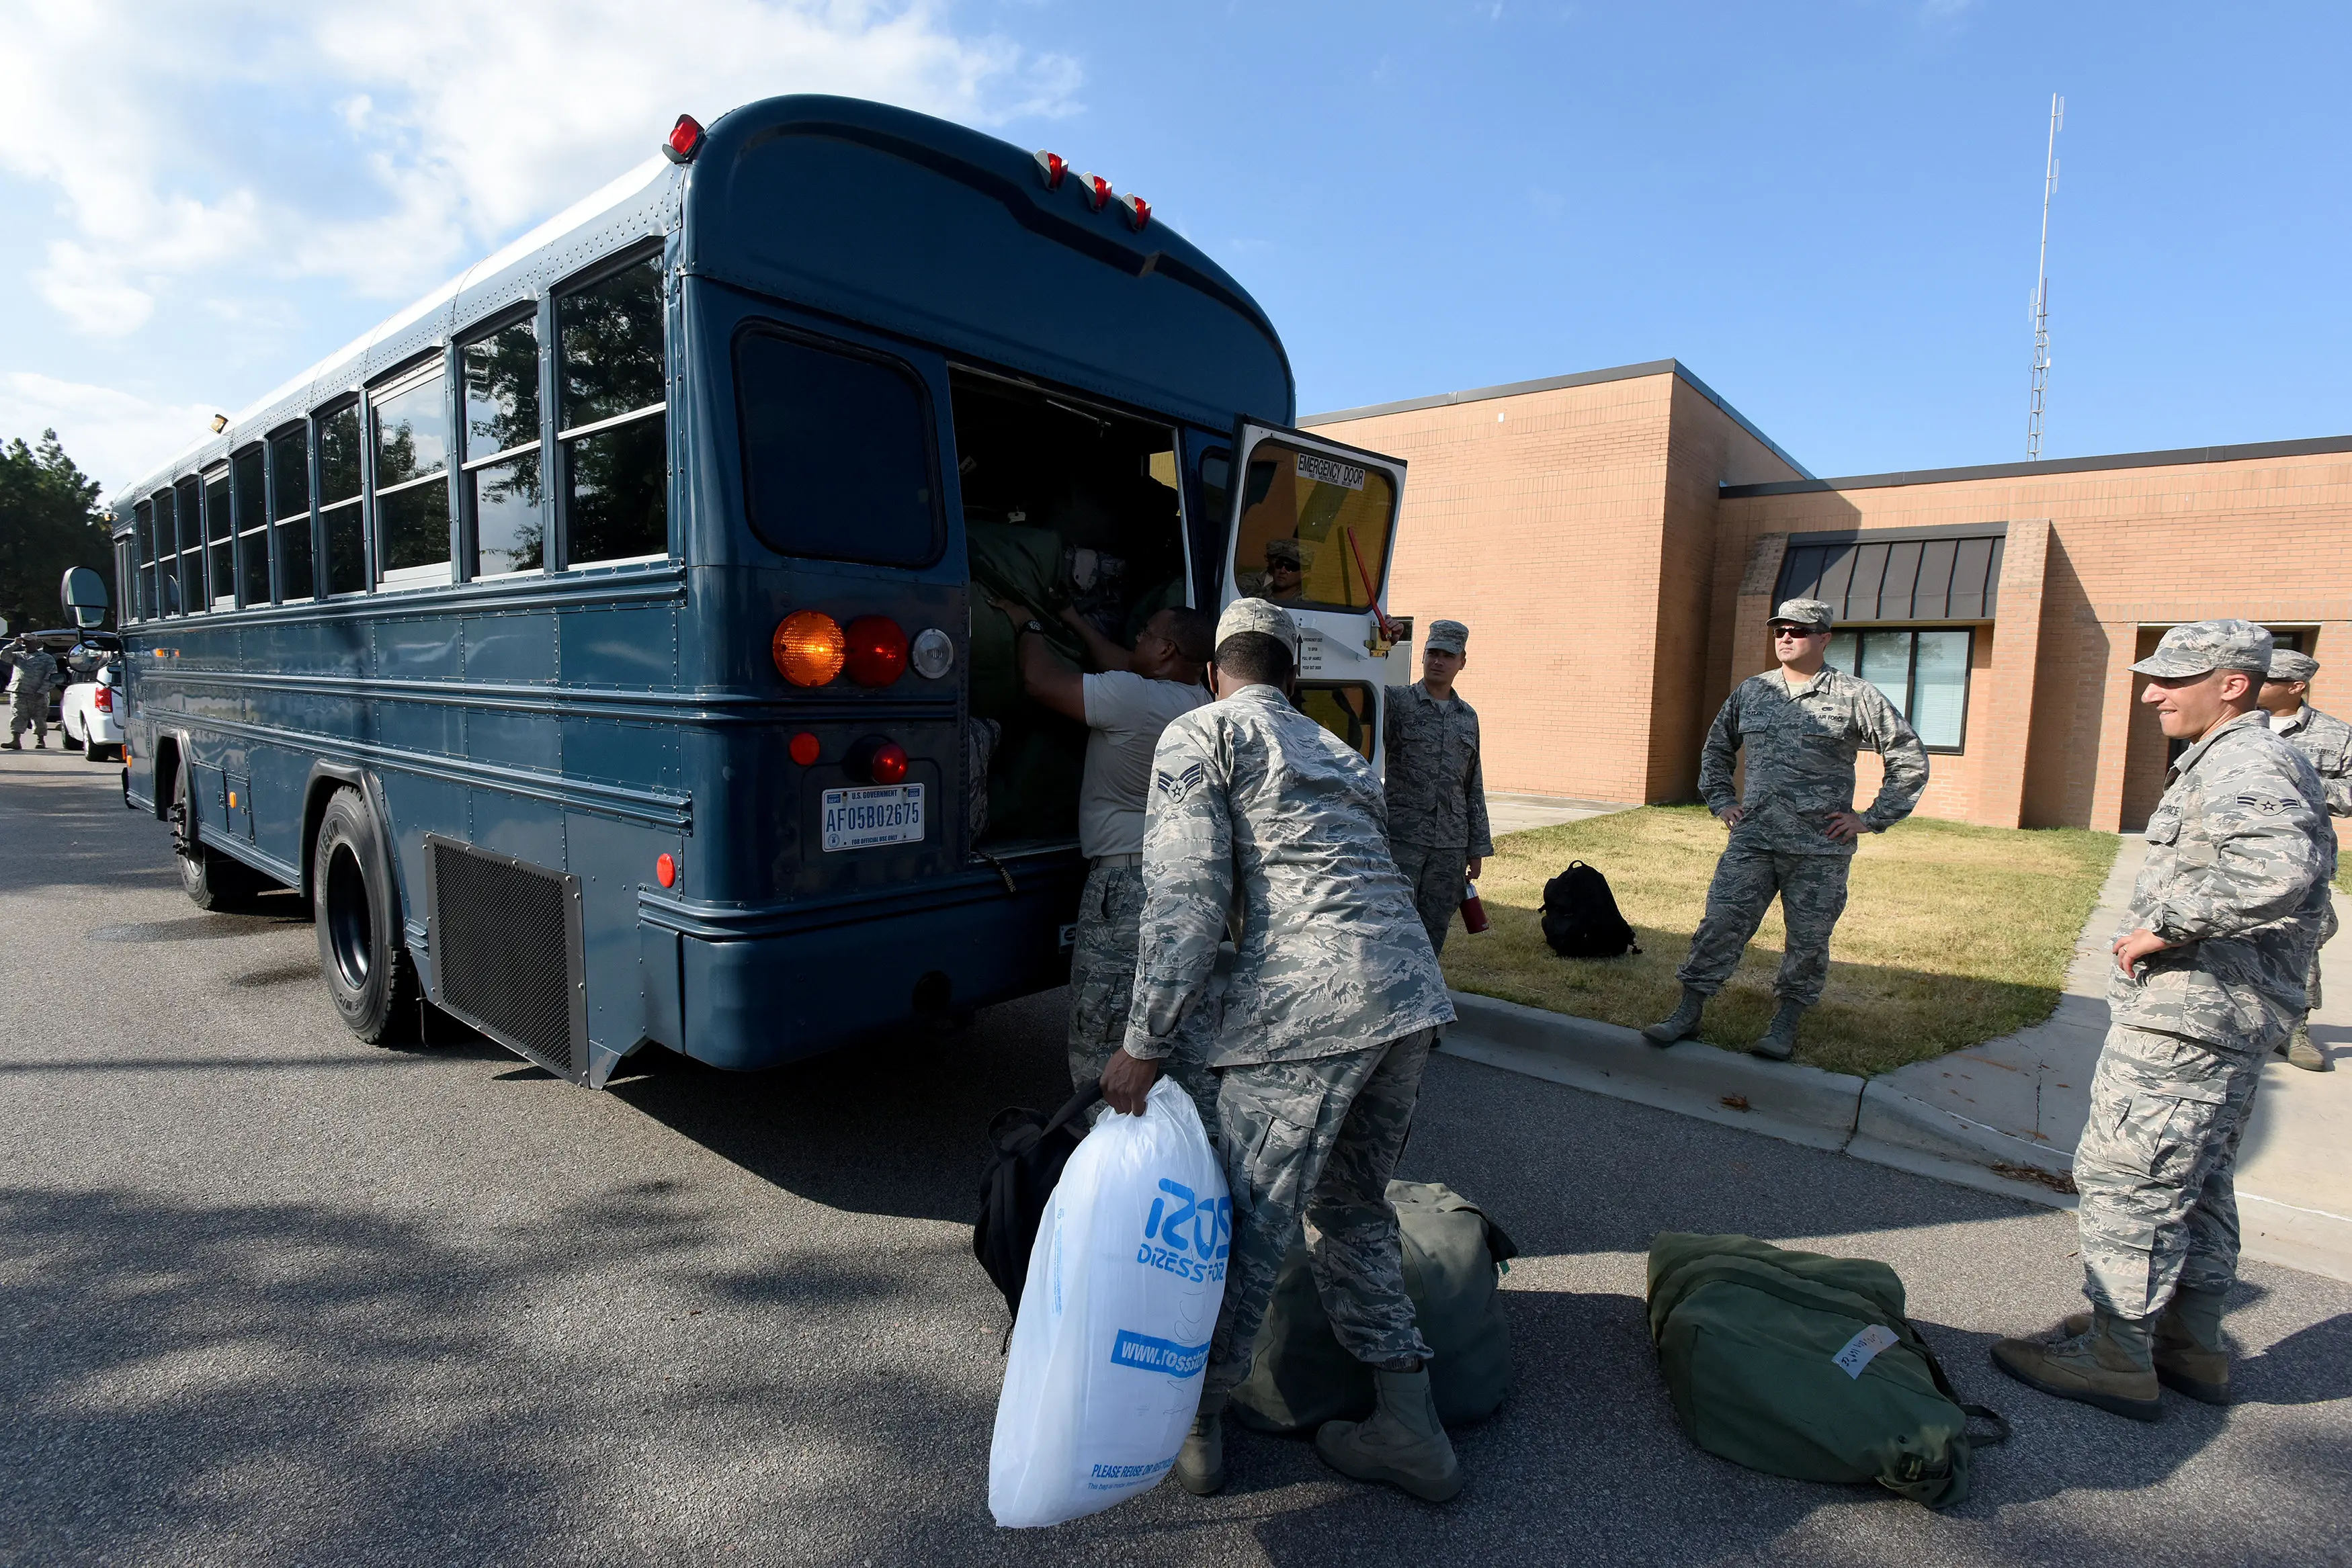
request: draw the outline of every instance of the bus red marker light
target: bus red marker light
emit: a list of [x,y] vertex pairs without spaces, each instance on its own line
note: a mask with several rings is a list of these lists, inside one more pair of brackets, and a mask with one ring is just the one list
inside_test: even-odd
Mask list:
[[672,855],[667,852],[657,855],[656,865],[656,881],[665,889],[674,887],[677,880],[677,864]]
[[847,628],[845,663],[850,678],[866,688],[885,686],[896,682],[908,665],[908,643],[905,633],[893,620],[877,614],[855,619]]
[[704,128],[690,115],[680,114],[663,145],[664,153],[672,162],[683,164],[691,161],[698,152],[705,138]]
[[1131,193],[1119,199],[1120,205],[1127,211],[1131,227],[1139,233],[1149,225],[1150,219],[1150,206],[1147,200]]
[[1091,210],[1099,212],[1114,194],[1113,188],[1108,181],[1097,175],[1089,173],[1084,176],[1085,184],[1082,188]]
[[1034,155],[1044,183],[1048,191],[1058,190],[1068,171],[1068,163],[1058,155],[1045,150],[1038,150]]
[[893,742],[886,742],[875,749],[868,765],[868,771],[873,782],[881,785],[896,785],[905,780],[908,768],[908,760],[904,748]]
[[772,640],[772,657],[779,672],[793,685],[805,687],[821,686],[832,681],[841,671],[846,656],[846,643],[842,628],[831,616],[812,610],[791,612],[779,623]]
[[802,767],[813,766],[819,758],[821,747],[817,737],[812,733],[803,731],[795,735],[789,743],[789,753],[793,762]]

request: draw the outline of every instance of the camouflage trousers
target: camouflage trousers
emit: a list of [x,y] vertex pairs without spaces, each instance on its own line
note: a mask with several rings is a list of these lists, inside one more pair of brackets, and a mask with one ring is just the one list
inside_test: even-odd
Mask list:
[[2118,1024],[2109,1033],[2093,1077],[2089,1118],[2074,1158],[2085,1296],[2095,1305],[2132,1320],[2159,1314],[2179,1288],[2224,1291],[2235,1281],[2241,1235],[2233,1184],[2234,1162],[2262,1070],[2261,1051],[2233,1050]]
[[45,741],[47,727],[46,717],[48,695],[45,688],[38,691],[30,692],[20,689],[12,695],[11,740],[19,740],[26,728],[33,728],[38,740]]
[[[1146,897],[1140,864],[1119,864],[1116,860],[1094,864],[1084,885],[1076,924],[1071,968],[1067,1056],[1074,1090],[1087,1087],[1098,1080],[1110,1057],[1125,1040],[1139,951],[1139,917]],[[1160,1065],[1192,1098],[1212,1137],[1215,1135],[1217,1082],[1200,1051],[1186,1048],[1195,1022],[1205,1027],[1209,1019],[1196,1012],[1173,1052]]]
[[1412,886],[1415,911],[1426,929],[1433,949],[1440,955],[1464,896],[1468,855],[1463,849],[1438,849],[1398,841],[1391,845],[1394,862]]
[[1340,1345],[1360,1361],[1373,1364],[1430,1354],[1404,1285],[1398,1218],[1386,1195],[1412,1122],[1434,1030],[1423,1030],[1380,1046],[1311,1060],[1233,1065],[1219,1072],[1218,1137],[1233,1198],[1234,1228],[1228,1275],[1203,1385],[1202,1409],[1215,1412],[1247,1375],[1278,1270],[1304,1219],[1310,1225],[1309,1259],[1318,1293]]
[[2320,958],[2325,946],[2339,930],[2339,922],[2331,898],[2327,906],[2318,942],[2315,946],[2307,972],[2305,1017],[2318,1009],[2323,1001]]
[[1676,977],[1682,984],[1710,997],[1730,977],[1776,895],[1780,899],[1787,940],[1773,990],[1777,998],[1810,1008],[1819,1001],[1827,977],[1830,936],[1846,902],[1850,857],[1843,854],[1791,853],[1731,846],[1722,853],[1708,891],[1704,916]]

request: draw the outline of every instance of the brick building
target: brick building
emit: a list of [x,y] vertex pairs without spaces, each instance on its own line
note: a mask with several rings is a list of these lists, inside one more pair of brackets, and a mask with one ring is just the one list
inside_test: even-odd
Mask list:
[[[1420,618],[1459,617],[1474,627],[1465,692],[1480,708],[1490,789],[1601,800],[1658,801],[1694,799],[1699,744],[1734,681],[1771,665],[1764,622],[1777,599],[1801,593],[1831,601],[1841,619],[1832,660],[1882,685],[1934,752],[1922,813],[1995,825],[2137,827],[2161,793],[2167,746],[2128,667],[2176,622],[2231,614],[2255,620],[2321,659],[2352,653],[2352,436],[1828,479],[1816,478],[1675,361],[1661,361],[1311,416],[1301,423],[1332,438],[1406,458],[1411,469],[1390,608]],[[2352,664],[2319,676],[2316,696],[2352,710]],[[1876,788],[1868,757],[1861,789]]]

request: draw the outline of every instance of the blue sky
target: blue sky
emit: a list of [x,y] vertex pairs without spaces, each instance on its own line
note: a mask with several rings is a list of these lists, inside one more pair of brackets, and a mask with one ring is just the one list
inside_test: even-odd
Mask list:
[[55,423],[90,469],[117,484],[467,263],[640,159],[678,109],[704,115],[775,90],[842,90],[908,103],[1065,156],[1141,193],[1255,291],[1286,338],[1307,413],[1674,355],[1819,474],[2021,458],[2042,164],[2050,93],[2069,100],[2052,240],[2053,377],[2045,456],[2352,433],[2351,149],[2340,64],[2352,55],[2352,13],[2340,6],[2071,5],[1982,3],[1621,5],[1403,3],[1135,5],[1028,0],[929,5],[602,0],[419,0],[382,13],[231,0],[185,16],[124,0],[0,4],[0,438]]

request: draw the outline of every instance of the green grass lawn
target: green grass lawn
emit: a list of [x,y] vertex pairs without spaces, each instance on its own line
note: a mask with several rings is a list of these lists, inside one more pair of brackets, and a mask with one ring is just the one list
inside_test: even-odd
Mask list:
[[[1797,1059],[1829,1070],[1868,1075],[1997,1037],[2047,1018],[2055,1007],[2078,936],[2117,851],[2116,837],[2080,830],[2005,830],[1915,819],[1864,841],[1852,868],[1849,903],[1832,940],[1830,977],[1821,1005],[1806,1015]],[[1706,810],[1695,806],[1649,808],[1505,836],[1478,883],[1493,928],[1473,938],[1455,927],[1444,963],[1454,988],[1635,1028],[1664,1017],[1679,995],[1673,971],[1684,959],[1726,831]],[[1616,960],[1561,959],[1544,944],[1538,924],[1543,883],[1579,859],[1603,871],[1643,951]],[[1700,1039],[1740,1050],[1764,1031],[1775,1006],[1769,990],[1785,936],[1776,903],[1731,980],[1708,1008]]]

